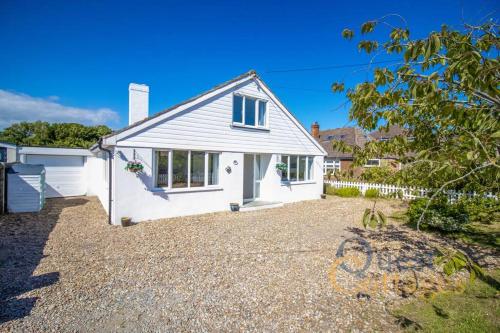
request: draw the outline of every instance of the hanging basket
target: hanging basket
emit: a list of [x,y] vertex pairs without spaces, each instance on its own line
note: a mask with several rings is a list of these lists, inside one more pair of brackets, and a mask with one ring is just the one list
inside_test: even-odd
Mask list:
[[283,172],[286,172],[288,169],[288,167],[286,163],[277,163],[276,166],[276,170]]
[[124,169],[131,172],[136,173],[142,172],[144,168],[143,164],[139,161],[129,161]]

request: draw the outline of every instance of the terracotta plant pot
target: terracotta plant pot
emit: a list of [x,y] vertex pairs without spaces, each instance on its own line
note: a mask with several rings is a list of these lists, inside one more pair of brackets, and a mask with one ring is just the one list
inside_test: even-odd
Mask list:
[[240,208],[238,203],[230,203],[230,207],[231,211],[235,212],[239,211],[239,207]]
[[132,225],[132,219],[129,217],[122,217],[121,219],[121,223],[122,227],[127,227]]

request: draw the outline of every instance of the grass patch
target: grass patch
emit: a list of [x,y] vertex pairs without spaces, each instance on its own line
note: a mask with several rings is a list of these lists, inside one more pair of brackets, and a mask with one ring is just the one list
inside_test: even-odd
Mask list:
[[461,240],[466,243],[498,248],[500,247],[500,223],[496,222],[492,224],[473,223],[466,226],[466,230],[459,232],[450,234],[450,237]]
[[406,330],[411,331],[420,329],[424,332],[500,332],[500,303],[498,285],[498,280],[500,277],[500,270],[494,270],[489,277],[489,284],[478,279],[473,283],[466,285],[463,293],[459,293],[448,291],[439,293],[428,299],[421,298],[392,311],[398,321]]

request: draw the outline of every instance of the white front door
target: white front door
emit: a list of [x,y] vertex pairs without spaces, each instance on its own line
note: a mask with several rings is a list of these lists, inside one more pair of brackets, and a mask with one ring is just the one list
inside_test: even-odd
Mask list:
[[255,154],[254,157],[254,199],[259,199],[261,195],[260,193],[261,187],[261,183],[263,176],[262,160],[262,156],[258,154]]
[[252,201],[260,198],[261,194],[261,182],[264,176],[263,160],[263,156],[259,154],[245,154],[244,159],[244,198],[244,202]]

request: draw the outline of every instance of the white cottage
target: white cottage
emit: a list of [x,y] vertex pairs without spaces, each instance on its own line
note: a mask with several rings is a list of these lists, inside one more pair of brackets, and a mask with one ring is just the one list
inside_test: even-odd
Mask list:
[[[206,92],[148,118],[148,102],[149,88],[144,85],[131,84],[129,88],[129,126],[101,139],[90,151],[103,159],[95,161],[93,187],[110,215],[110,223],[119,224],[122,217],[131,217],[133,221],[138,221],[230,210],[230,202],[239,204],[242,210],[276,206],[295,201],[319,199],[323,189],[323,158],[327,153],[299,122],[275,96],[254,71],[250,71]],[[142,165],[144,169],[138,173],[126,169],[128,163],[136,161]],[[277,163],[286,163],[286,171],[277,170]]]

